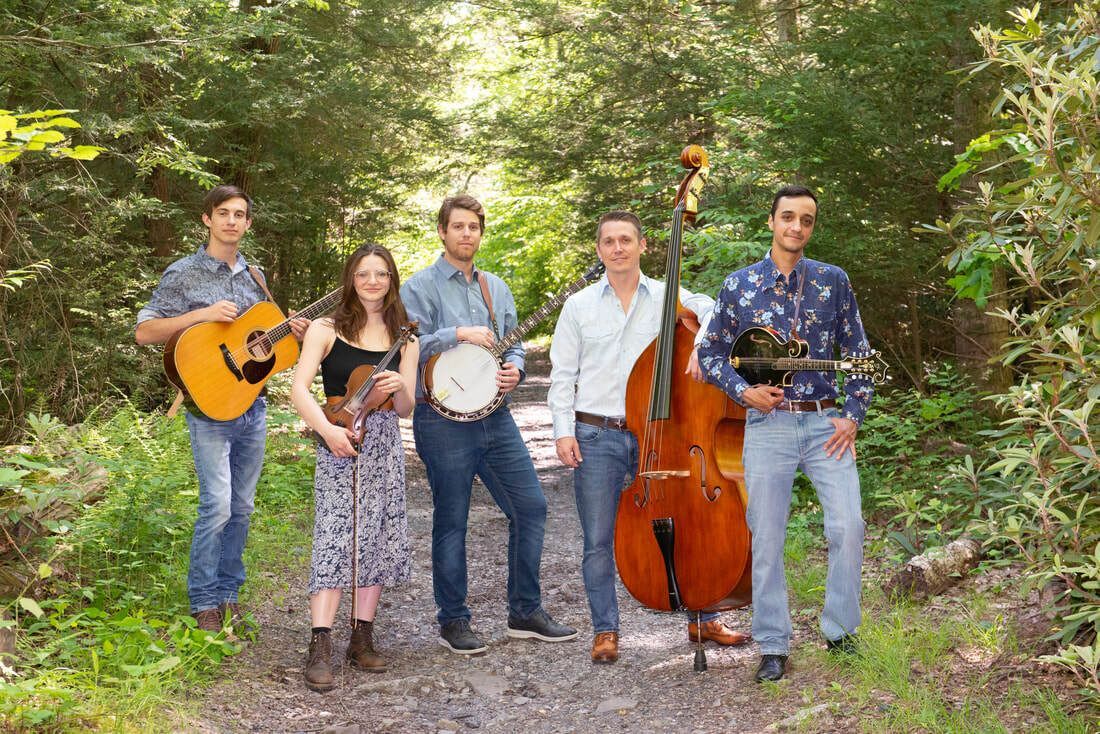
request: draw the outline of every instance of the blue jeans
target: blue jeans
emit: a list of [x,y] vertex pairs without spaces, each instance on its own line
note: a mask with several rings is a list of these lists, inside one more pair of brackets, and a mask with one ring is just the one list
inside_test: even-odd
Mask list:
[[266,398],[261,397],[240,417],[231,421],[215,421],[188,413],[187,419],[199,488],[198,516],[194,528],[187,583],[191,611],[196,612],[216,607],[223,602],[237,602],[239,589],[245,581],[243,554],[258,481],[263,462],[266,436]]
[[529,453],[507,406],[503,406],[482,420],[463,423],[443,418],[428,405],[419,403],[415,408],[413,427],[417,451],[425,465],[433,497],[432,564],[434,593],[440,625],[472,616],[466,603],[467,586],[466,535],[472,484],[476,473],[508,520],[508,568],[507,595],[510,616],[525,618],[542,608],[539,578],[547,505]]
[[854,632],[860,623],[861,573],[864,532],[858,475],[854,459],[848,451],[840,460],[826,455],[823,445],[835,430],[830,418],[838,417],[837,410],[830,408],[820,414],[777,411],[766,415],[751,408],[748,413],[743,455],[748,498],[747,518],[752,534],[753,635],[763,654],[788,654],[792,629],[789,612],[784,563],[784,547],[795,472],[801,468],[813,484],[824,513],[824,530],[828,546],[828,565],[824,606],[820,619],[820,630],[826,639],[834,640]]
[[[614,538],[617,513],[621,492],[633,482],[638,466],[638,442],[633,433],[576,423],[575,434],[583,461],[574,471],[574,491],[583,537],[582,571],[594,632],[618,631],[620,626],[615,577]],[[701,619],[705,622],[718,618],[716,613],[703,613]]]

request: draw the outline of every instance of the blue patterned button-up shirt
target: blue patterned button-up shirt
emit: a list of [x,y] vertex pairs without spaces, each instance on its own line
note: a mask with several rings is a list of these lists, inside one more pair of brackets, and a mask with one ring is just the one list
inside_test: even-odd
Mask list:
[[227,300],[235,303],[241,313],[260,301],[266,300],[266,294],[252,276],[242,255],[238,252],[236,263],[232,269],[223,261],[209,256],[204,244],[193,254],[175,261],[165,270],[147,306],[139,311],[136,320],[138,324],[154,318],[170,318],[209,306],[221,300]]
[[[730,365],[728,358],[736,337],[751,326],[769,326],[786,339],[791,335],[800,278],[805,277],[797,327],[799,337],[809,343],[809,358],[834,360],[837,345],[842,355],[870,351],[848,275],[838,267],[803,257],[788,277],[782,275],[768,253],[762,261],[728,275],[720,291],[706,335],[699,347],[700,362],[709,379],[740,403],[742,394],[750,385]],[[835,372],[799,371],[794,376],[792,387],[784,388],[786,398],[795,401],[837,398],[838,390]],[[861,424],[874,393],[870,379],[853,377],[844,381],[845,399],[841,415]]]

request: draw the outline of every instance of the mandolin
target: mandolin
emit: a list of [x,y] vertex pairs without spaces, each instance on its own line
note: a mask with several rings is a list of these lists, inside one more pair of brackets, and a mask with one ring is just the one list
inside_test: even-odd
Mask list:
[[763,384],[784,387],[792,386],[794,373],[800,371],[838,371],[854,377],[869,378],[876,384],[886,381],[888,365],[879,353],[873,350],[865,354],[853,354],[839,360],[816,359],[808,358],[810,344],[796,337],[783,342],[779,333],[768,327],[757,326],[748,328],[738,336],[732,348],[728,363],[751,385]]
[[[181,330],[168,339],[164,347],[163,364],[168,381],[182,391],[191,404],[208,418],[220,421],[234,420],[248,410],[272,375],[293,365],[298,359],[299,349],[290,327],[290,321],[272,301],[260,301],[231,322],[203,322]],[[298,312],[293,318],[314,319],[332,310],[339,299],[342,289],[336,289]]]

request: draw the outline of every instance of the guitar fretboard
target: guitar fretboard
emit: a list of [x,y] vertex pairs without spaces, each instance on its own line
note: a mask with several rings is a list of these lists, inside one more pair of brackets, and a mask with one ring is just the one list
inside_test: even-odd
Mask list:
[[747,357],[749,358],[737,358],[737,364],[748,366],[762,366],[784,371],[797,370],[817,370],[828,371],[843,370],[851,366],[851,362],[827,360],[792,358]]
[[[305,307],[293,317],[311,320],[327,313],[336,305],[340,297],[341,289],[337,288],[317,301]],[[292,318],[288,318],[267,331],[267,336],[274,344],[292,333],[290,326]]]

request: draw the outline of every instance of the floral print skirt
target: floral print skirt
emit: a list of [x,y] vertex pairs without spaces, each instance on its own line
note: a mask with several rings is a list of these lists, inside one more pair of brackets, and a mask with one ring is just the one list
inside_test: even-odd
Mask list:
[[357,524],[358,586],[393,585],[407,581],[411,571],[411,557],[407,528],[404,453],[396,414],[392,411],[377,411],[368,416],[364,439],[357,457],[336,458],[322,441],[318,443],[315,477],[315,518],[309,590],[312,594],[324,589],[347,589],[351,588],[352,560],[353,493],[355,466],[358,461],[358,520]]

